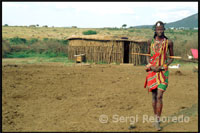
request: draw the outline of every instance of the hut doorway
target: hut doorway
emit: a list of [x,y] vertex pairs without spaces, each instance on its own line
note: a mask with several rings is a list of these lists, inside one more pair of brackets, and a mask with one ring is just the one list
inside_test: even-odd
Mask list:
[[125,41],[124,44],[124,57],[123,61],[125,61],[122,63],[129,63],[129,46],[130,42],[129,41]]

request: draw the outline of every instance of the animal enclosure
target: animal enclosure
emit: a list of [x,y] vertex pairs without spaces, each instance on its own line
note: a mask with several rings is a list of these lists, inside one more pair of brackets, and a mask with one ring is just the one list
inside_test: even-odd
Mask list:
[[98,62],[107,63],[128,63],[136,65],[146,64],[146,56],[134,55],[131,53],[146,53],[147,51],[147,40],[135,37],[128,37],[130,38],[111,36],[104,36],[90,35],[88,36],[74,36],[67,38],[69,41],[68,54],[68,58],[72,60],[76,60],[74,55],[85,54],[85,57],[86,61],[90,61],[98,63]]

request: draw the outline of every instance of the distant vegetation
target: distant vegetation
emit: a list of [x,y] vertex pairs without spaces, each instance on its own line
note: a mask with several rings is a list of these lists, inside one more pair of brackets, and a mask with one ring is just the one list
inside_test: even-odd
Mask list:
[[86,35],[90,35],[97,34],[97,32],[92,30],[87,30],[89,31],[84,31],[83,34]]
[[127,24],[123,24],[122,27],[122,28],[126,28],[127,26]]
[[33,57],[37,56],[44,57],[56,57],[60,56],[63,57],[67,57],[67,55],[68,41],[66,40],[51,39],[45,38],[43,40],[39,40],[35,38],[33,38],[29,40],[27,40],[24,38],[14,37],[16,38],[3,39],[2,44],[2,57],[7,58],[16,58]]
[[[43,27],[22,27],[6,26],[2,26],[2,57],[29,57],[40,54],[42,56],[47,56],[51,57],[60,56],[67,56],[67,50],[68,42],[66,38],[73,35],[81,35],[86,34],[90,35],[94,34],[103,35],[124,36],[129,37],[135,36],[139,37],[143,37],[148,39],[153,37],[154,33],[153,29],[148,29],[126,28],[126,30],[119,28],[113,27],[115,28],[108,28],[110,27],[104,28],[66,28],[56,27],[52,28],[52,27],[47,28]],[[198,30],[181,30],[167,29],[165,31],[165,35],[174,42],[174,53],[178,56],[187,57],[187,53],[190,54],[190,48],[198,49]]]
[[[121,28],[114,27],[96,28],[77,28],[77,26],[67,27],[49,27],[45,25],[39,27],[39,24],[32,25],[26,26],[10,26],[7,24],[2,25],[2,58],[13,58],[17,57],[21,58],[26,57],[67,57],[68,53],[68,41],[66,38],[73,35],[93,35],[98,33],[98,35],[104,35],[123,36],[130,37],[134,36],[141,37],[148,39],[153,37],[154,33],[152,25],[137,26],[137,28],[132,26],[131,25],[128,29],[126,24],[123,24]],[[195,29],[198,28],[198,13],[178,21],[166,24],[165,27],[166,27],[165,34],[168,38],[174,42],[174,54],[177,56],[182,56],[183,58],[187,58],[187,54],[191,55],[190,48],[198,49],[198,30]]]
[[191,28],[192,29],[196,27],[198,27],[198,14],[193,14],[195,15],[192,15],[181,20],[174,22],[168,23],[166,24],[166,28],[172,27],[177,28],[182,27],[183,29],[183,27],[187,28]]

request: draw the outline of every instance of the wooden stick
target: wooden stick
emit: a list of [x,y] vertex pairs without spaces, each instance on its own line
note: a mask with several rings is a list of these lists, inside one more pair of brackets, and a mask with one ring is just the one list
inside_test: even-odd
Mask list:
[[[150,54],[138,53],[130,53],[133,54],[138,55],[151,56]],[[169,58],[180,59],[183,57],[177,56],[168,56]]]

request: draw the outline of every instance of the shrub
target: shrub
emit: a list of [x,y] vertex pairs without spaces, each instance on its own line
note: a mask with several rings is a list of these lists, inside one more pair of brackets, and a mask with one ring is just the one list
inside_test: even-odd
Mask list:
[[134,32],[134,30],[129,30],[129,32]]
[[28,42],[31,44],[38,42],[38,39],[37,38],[33,38]]
[[11,49],[8,41],[6,40],[2,40],[2,57],[5,57],[7,53],[8,55],[11,51]]
[[121,29],[116,27],[114,28],[106,28],[104,29],[111,30],[119,30]]
[[48,41],[48,38],[43,38],[43,41]]
[[87,30],[89,31],[84,31],[83,33],[84,35],[88,35],[97,34],[97,32],[92,30]]
[[26,39],[17,37],[13,37],[15,38],[10,38],[9,41],[11,45],[14,44],[14,45],[21,44],[25,44],[26,43]]
[[29,25],[29,27],[36,27],[36,25]]
[[68,40],[63,40],[65,39],[58,40],[57,38],[57,42],[58,42],[63,45],[68,45]]

